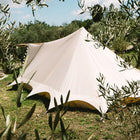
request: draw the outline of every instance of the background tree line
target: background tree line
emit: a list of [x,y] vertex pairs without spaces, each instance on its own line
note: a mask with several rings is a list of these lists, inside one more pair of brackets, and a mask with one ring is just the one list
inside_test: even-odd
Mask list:
[[[117,53],[124,53],[126,49],[129,45],[134,45],[134,52],[133,50],[134,55],[126,61],[136,61],[136,67],[140,67],[139,39],[140,41],[139,11],[140,11],[139,7],[140,3],[138,0],[131,0],[131,2],[128,0],[125,4],[120,0],[120,8],[116,8],[112,3],[109,7],[103,7],[98,4],[88,8],[84,10],[82,3],[79,2],[79,6],[83,10],[82,14],[83,12],[88,11],[93,19],[88,19],[83,21],[81,20],[75,20],[68,24],[64,24],[60,26],[51,26],[44,22],[38,21],[37,20],[33,22],[31,21],[24,25],[23,26],[20,22],[18,26],[15,26],[15,23],[10,23],[9,25],[10,16],[7,11],[9,10],[8,7],[3,7],[3,12],[5,9],[5,14],[1,20],[1,35],[0,33],[1,45],[0,49],[1,57],[1,64],[6,71],[12,70],[13,63],[13,59],[15,60],[24,59],[25,52],[25,48],[15,48],[16,44],[25,43],[35,43],[46,42],[58,39],[64,37],[80,28],[80,27],[84,27],[93,35],[94,39],[96,39],[102,43],[104,47],[108,47],[113,50]],[[4,28],[5,24],[9,24],[8,28]],[[30,7],[30,1],[25,4]],[[41,3],[37,3],[38,6],[43,6],[39,4]],[[129,9],[125,8],[128,7]]]
[[58,39],[66,36],[77,30],[81,27],[86,27],[84,28],[89,29],[91,24],[92,24],[92,20],[89,19],[84,21],[76,20],[72,21],[70,24],[66,24],[66,23],[61,26],[51,26],[44,22],[43,22],[36,20],[33,22],[29,22],[17,30],[14,31],[12,35],[12,40],[14,40],[15,44],[24,43],[35,43],[46,42]]

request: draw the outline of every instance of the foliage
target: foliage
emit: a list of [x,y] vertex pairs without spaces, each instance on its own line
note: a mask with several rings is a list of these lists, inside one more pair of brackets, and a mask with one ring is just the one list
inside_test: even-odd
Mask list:
[[[122,12],[120,9],[120,12],[117,8],[116,9],[112,3],[109,7],[110,8],[104,7],[104,8],[97,4],[92,7],[87,7],[89,8],[84,9],[84,5],[80,4],[79,3],[80,8],[84,11],[82,12],[88,11],[91,15],[93,19],[93,23],[90,28],[90,31],[95,31],[97,32],[92,32],[95,37],[96,35],[97,40],[101,42],[104,46],[105,47],[112,47],[113,41],[113,40],[121,35],[124,39],[126,34],[129,29],[129,25],[127,28],[127,26],[129,23],[130,22],[125,19],[127,19],[126,15],[123,10]],[[93,29],[94,28],[96,29]]]
[[[52,41],[66,36],[67,35],[77,30],[80,27],[74,22],[72,22],[72,23],[68,25],[69,24],[65,24],[62,26],[51,26],[45,23],[46,22],[42,22],[35,20],[37,21],[31,22],[30,22],[27,24],[21,26],[19,25],[18,29],[13,31],[11,37],[13,41],[14,39],[15,44],[28,43],[39,43]],[[15,51],[17,58],[23,62],[25,58],[26,52],[26,47],[17,47]]]
[[77,26],[79,28],[84,27],[87,31],[89,29],[93,22],[92,23],[92,19],[88,19],[83,21],[79,20],[75,20],[70,23],[71,26]]
[[[29,7],[29,5],[32,9],[33,16],[36,14],[34,13],[36,9],[36,5],[38,7],[48,7],[48,4],[46,4],[46,0],[27,0],[26,3],[27,7]],[[20,3],[24,0],[12,0],[14,2],[12,3],[22,4]]]
[[[6,23],[8,20],[10,15],[8,14],[9,8],[8,6],[10,5],[3,6],[1,3],[0,6],[0,15],[2,15],[2,17],[0,19],[0,43],[1,41],[0,46],[0,66],[3,67],[4,70],[6,66],[7,65],[2,63],[6,62],[3,60],[8,59],[9,61],[8,51],[7,49],[9,45],[9,35],[5,34],[5,29],[4,31],[6,24]],[[4,44],[4,49],[3,47]],[[5,38],[6,36],[6,40]],[[8,42],[7,40],[8,38]],[[11,55],[10,57],[12,57]]]
[[[92,7],[92,10],[93,20],[98,22],[92,24],[91,20],[81,21],[73,21],[70,25],[64,24],[63,26],[57,27],[55,26],[51,27],[45,23],[37,21],[34,23],[29,23],[23,26],[17,30],[9,26],[10,28],[5,27],[8,17],[9,16],[1,18],[1,24],[0,28],[2,32],[0,34],[0,39],[4,42],[0,45],[5,47],[1,47],[1,52],[6,56],[1,58],[6,60],[1,62],[6,62],[5,66],[8,66],[8,70],[11,70],[13,66],[13,54],[10,58],[11,50],[11,44],[7,44],[11,42],[11,32],[9,38],[9,34],[8,30],[11,29],[13,38],[17,44],[20,43],[39,42],[44,42],[54,40],[65,36],[74,31],[80,27],[83,26],[90,30],[101,41],[104,46],[108,46],[113,47],[116,51],[120,51],[124,50],[126,45],[128,41],[132,43],[135,47],[137,52],[140,54],[139,43],[139,9],[136,7],[139,7],[139,2],[136,0],[128,0],[125,4],[123,1],[119,0],[121,5],[121,9],[119,10],[110,5],[109,9],[104,8],[104,13],[102,16],[102,8],[98,8]],[[113,126],[120,129],[120,133],[124,135],[124,138],[128,137],[133,139],[136,134],[139,134],[139,125],[140,127],[139,116],[140,112],[139,105],[135,105],[130,109],[126,107],[126,102],[132,94],[137,95],[139,88],[138,83],[134,82],[128,82],[128,85],[122,87],[121,89],[116,86],[110,86],[109,84],[105,84],[103,76],[101,74],[101,78],[97,79],[99,82],[99,90],[104,98],[107,100],[110,110],[114,111],[114,114],[112,114]],[[17,127],[17,116],[14,120],[14,124],[10,118],[10,115],[6,115],[4,108],[1,106],[2,113],[6,124],[6,128],[0,133],[0,137],[6,137],[10,140],[14,133],[30,119],[35,109],[36,105],[34,105],[30,110],[25,117]],[[67,111],[67,109],[63,102],[63,95],[60,99],[63,110],[62,114],[58,106],[55,98],[54,100],[56,107],[56,113],[53,118],[52,114],[49,115],[49,119],[48,123],[50,128],[52,132],[51,138],[55,139],[54,133],[58,124],[60,124],[62,135],[62,139],[67,139],[67,128],[65,128],[62,117]],[[17,97],[16,104],[17,102],[17,107],[21,107],[23,87],[23,82],[18,87]],[[26,2],[27,6],[32,6],[34,15],[35,5],[42,6],[48,6],[46,5],[41,5],[41,0],[29,0]],[[0,8],[0,9],[4,14],[8,14],[8,6]],[[17,52],[22,60],[24,58],[22,49]],[[39,133],[37,129],[35,129],[35,133],[36,139],[40,139]],[[19,137],[19,139],[26,138],[27,134],[23,132]],[[129,119],[130,125],[132,125],[131,129],[127,129],[127,119]],[[107,134],[104,138],[107,139],[112,139],[112,135]],[[138,55],[137,62],[137,68],[139,65],[140,55]],[[98,135],[94,137],[98,140]],[[66,103],[69,96],[67,96]],[[121,43],[121,49],[119,43]],[[104,118],[107,118],[106,114]],[[20,2],[16,0],[15,2]],[[2,38],[4,34],[4,39]],[[31,35],[34,34],[34,37]],[[17,77],[15,74],[15,78]],[[13,127],[13,131],[11,130]],[[18,117],[18,111],[17,114]]]
[[[0,3],[0,15],[2,15],[2,17],[0,19],[0,65],[5,73],[10,73],[13,71],[14,67],[13,68],[15,61],[16,61],[20,59],[23,63],[24,59],[24,57],[26,50],[27,49],[21,48],[15,48],[15,44],[17,43],[14,37],[11,38],[11,34],[17,30],[17,28],[21,28],[22,24],[20,22],[19,27],[14,27],[15,23],[16,22],[9,22],[10,16],[9,10],[10,10],[9,4],[3,5],[7,2],[2,2],[4,3]],[[31,6],[32,8],[33,16],[34,14],[35,9],[36,11],[36,7],[48,7],[48,6],[45,0],[27,0],[26,3],[26,7]],[[29,42],[33,42],[36,38],[36,37],[40,38],[39,37],[36,33],[33,37],[30,33],[26,36],[30,38],[30,40],[24,40],[23,39],[24,43]],[[20,4],[25,0],[12,0],[14,4],[15,3]],[[37,33],[39,33],[39,35],[41,35],[40,28],[38,28]],[[42,40],[37,40],[38,42],[42,42]],[[51,37],[48,31],[48,36]],[[45,37],[48,38],[47,36]],[[20,35],[22,35],[21,33]],[[47,41],[46,39],[45,41]],[[55,30],[54,31],[55,33]],[[55,38],[55,35],[54,36]]]
[[[36,104],[34,104],[34,105],[22,121],[18,127],[17,126],[17,118],[16,116],[14,124],[10,118],[10,115],[8,115],[6,116],[4,112],[4,108],[2,106],[1,104],[1,110],[2,108],[3,115],[5,119],[6,127],[1,133],[0,138],[8,137],[6,138],[9,140],[10,140],[16,132],[17,128],[18,129],[25,123],[29,120],[35,110]],[[22,133],[19,137],[19,139],[20,139],[26,136],[26,133]],[[11,130],[12,128],[12,123],[13,125],[13,130]]]
[[[63,96],[61,96],[61,110],[59,108],[57,104],[57,102],[55,98],[54,99],[55,104],[56,114],[54,118],[53,120],[53,118],[51,113],[50,113],[48,122],[49,124],[49,126],[52,132],[50,139],[55,139],[57,137],[54,132],[55,132],[56,127],[57,127],[59,122],[60,122],[61,130],[61,134],[62,140],[67,140],[67,131],[68,127],[66,128],[65,128],[62,117],[64,116],[68,109],[68,100],[70,95],[70,91],[69,91],[66,98],[65,103],[63,103]],[[0,134],[0,138],[4,138],[7,137],[8,139],[8,140],[15,137],[16,133],[17,130],[26,123],[30,119],[34,112],[36,107],[36,105],[35,103],[17,127],[17,121],[18,111],[14,122],[14,124],[10,118],[10,115],[7,115],[6,117],[5,111],[2,105],[0,105],[4,119],[5,119],[6,127]],[[21,84],[21,86],[19,85],[17,102],[17,107],[21,107],[21,102],[22,102],[21,98],[22,96],[21,91],[22,93],[21,88],[23,88],[23,84]],[[23,132],[19,137],[19,139],[23,139],[22,138],[26,139],[26,137],[27,133],[24,133],[24,130]],[[37,129],[35,129],[35,135],[37,140],[41,139],[40,138],[39,134]],[[62,113],[61,111],[62,109],[63,111]],[[13,129],[12,131],[12,127],[13,125]]]
[[[38,8],[47,7],[48,7],[47,0],[12,0],[13,2],[14,3],[21,4],[21,2],[26,1],[26,5],[27,7],[31,7],[32,9],[33,16],[35,16],[35,10],[36,12],[38,6]],[[64,0],[61,1],[65,2],[64,1]],[[60,1],[62,0],[60,0],[58,0]]]
[[14,42],[15,41],[11,40],[11,35],[14,30],[16,30],[15,26],[15,22],[10,22],[9,5],[4,6],[0,4],[0,13],[2,16],[0,19],[0,65],[5,73],[11,73],[14,67],[16,59],[15,58],[15,53]]
[[[125,50],[125,46],[126,48],[129,42],[135,46],[135,48],[139,48],[139,44],[137,40],[139,40],[138,34],[139,34],[137,29],[139,29],[139,4],[140,4],[138,0],[129,0],[124,2],[124,1],[119,0],[121,7],[119,10],[115,8],[114,7],[112,3],[109,8],[110,9],[104,8],[104,15],[102,19],[97,25],[94,22],[89,30],[94,30],[100,34],[95,33],[97,34],[97,39],[106,47],[112,47],[116,51],[120,51]],[[97,79],[99,83],[99,89],[101,96],[103,96],[107,101],[110,111],[114,112],[110,118],[114,123],[114,127],[120,129],[120,133],[124,135],[125,137],[129,137],[130,139],[134,139],[134,135],[138,135],[140,131],[139,126],[140,126],[139,117],[140,111],[139,107],[139,103],[135,105],[132,105],[132,108],[126,107],[126,104],[131,104],[135,102],[131,100],[131,96],[132,96],[139,102],[136,98],[138,94],[139,90],[138,83],[133,81],[131,83],[129,80],[127,85],[120,88],[114,85],[114,86],[110,85],[109,83],[105,83],[104,78],[102,74],[100,74],[100,78],[97,78]],[[102,27],[100,32],[96,29],[93,28],[99,25]],[[133,56],[132,58],[133,58],[138,62],[140,62],[139,56],[138,54],[138,58]],[[124,62],[120,61],[122,66],[122,63],[125,68],[128,64],[127,62],[125,66]],[[129,121],[129,126],[126,122],[127,118]],[[131,58],[127,58],[128,62],[132,59]],[[139,49],[135,51],[139,53]],[[108,120],[108,118],[105,114],[105,118],[107,118]],[[130,127],[129,130],[125,128]],[[133,37],[134,34],[134,39]],[[127,114],[126,112],[127,109]]]
[[55,107],[56,111],[56,115],[55,116],[53,120],[53,118],[51,112],[49,116],[49,120],[48,123],[49,121],[49,126],[52,132],[51,139],[55,139],[55,135],[54,134],[56,133],[54,133],[57,126],[60,121],[61,130],[62,140],[67,140],[67,134],[66,132],[68,128],[69,127],[65,128],[62,118],[65,114],[67,111],[69,106],[68,104],[68,100],[70,95],[70,91],[69,91],[66,98],[65,103],[63,102],[63,98],[62,94],[60,99],[61,101],[61,107],[63,111],[61,114],[60,109],[58,106],[56,99],[54,98]]
[[[135,49],[135,50],[138,54],[137,61],[136,59],[137,63],[136,67],[138,68],[140,65],[140,41],[139,37],[140,27],[139,29],[140,25],[140,10],[139,8],[140,4],[139,0],[128,0],[125,2],[121,0],[119,0],[121,8],[122,9],[123,9],[126,14],[127,18],[127,19],[131,19],[131,25],[128,33],[127,36],[130,40]],[[132,60],[136,58],[135,56],[131,56],[133,57],[129,58],[129,60]]]
[[111,4],[109,9],[106,8],[106,13],[107,11],[106,16],[105,14],[102,20],[102,23],[101,23],[103,27],[103,30],[101,30],[99,35],[98,36],[99,41],[101,41],[102,42],[104,46],[112,47],[114,49],[112,46],[114,39],[119,38],[121,37],[125,39],[125,35],[126,36],[128,31],[130,27],[129,24],[129,19],[127,22],[125,14],[122,12],[118,11],[118,9],[113,7]]
[[18,30],[17,30],[12,34],[12,38],[15,39],[16,44],[25,43],[35,43],[46,42],[58,39],[64,37],[69,34],[73,32],[78,29],[78,26],[73,23],[72,25],[68,25],[66,24],[62,26],[59,27],[55,26],[51,26],[45,23],[46,22],[41,22],[36,20],[36,21],[33,22],[35,23],[29,22],[29,23],[24,25],[23,27]]
[[[66,98],[65,103],[63,102],[63,98],[62,94],[60,99],[61,101],[61,106],[63,111],[61,114],[59,107],[58,107],[56,99],[54,98],[55,107],[57,112],[56,113],[54,120],[54,122],[52,118],[52,114],[50,114],[49,119],[49,125],[52,132],[52,135],[50,139],[55,139],[54,133],[57,126],[59,122],[60,122],[62,137],[63,140],[67,140],[67,133],[66,135],[67,128],[66,130],[62,119],[62,118],[67,111],[68,109],[68,100],[70,95],[70,91],[69,91]],[[5,113],[3,106],[1,106],[2,113],[6,123],[6,128],[1,132],[0,137],[1,138],[5,137],[10,140],[16,134],[16,130],[18,129],[26,123],[32,116],[35,110],[36,106],[36,104],[35,103],[32,107],[18,126],[17,125],[17,121],[18,111],[16,114],[14,125],[12,122],[9,115],[6,116]],[[24,83],[22,82],[19,84],[17,80],[17,75],[14,69],[14,77],[17,84],[18,89],[17,90],[17,95],[16,102],[17,108],[20,108],[24,99],[22,97],[23,93]],[[23,67],[21,74],[20,73],[21,77],[22,77],[27,65],[28,57],[27,55],[27,58]],[[19,137],[19,139],[26,139],[26,135],[28,134],[23,132]],[[40,139],[39,136],[38,130],[36,129],[35,128],[35,133],[36,139]],[[33,77],[35,73],[31,76],[31,77],[27,83],[28,84]],[[11,129],[13,124],[13,132]]]
[[0,58],[0,63],[5,73],[7,73],[11,71],[12,70],[13,70],[15,60],[14,62],[14,51],[13,53],[14,48],[15,47],[11,46],[13,42],[11,40],[11,32],[13,31],[15,22],[13,24],[12,22],[10,26],[10,24],[6,27],[2,27],[5,28],[1,30],[0,37],[0,55],[1,53]]
[[[105,80],[103,75],[101,73],[99,78],[97,78],[97,79],[99,83],[99,88],[100,96],[102,96],[106,99],[109,109],[114,112],[111,117],[114,123],[114,127],[119,127],[120,129],[121,134],[122,134],[126,137],[133,139],[135,134],[139,134],[140,130],[139,128],[140,124],[139,116],[140,114],[140,110],[139,99],[137,99],[137,95],[139,94],[139,89],[138,82],[133,81],[131,82],[128,81],[128,84],[119,88],[119,87],[115,85],[113,86],[108,83],[105,83]],[[131,124],[131,129],[127,129],[124,127],[128,127],[127,123],[126,125],[126,120],[129,119],[129,124]],[[131,104],[132,104],[132,107],[131,109],[126,105]],[[133,103],[137,102],[139,104],[133,104]],[[127,113],[126,115],[126,111],[127,109]],[[117,116],[116,118],[116,114],[118,114]]]
[[[33,106],[26,115],[19,125],[17,127],[17,120],[18,112],[16,112],[15,123],[14,121],[13,128],[13,132],[12,129],[12,120],[11,122],[9,113],[6,117],[4,109],[1,105],[1,107],[5,121],[6,125],[6,129],[5,127],[4,131],[1,132],[1,136],[0,137],[7,137],[8,140],[12,139],[12,135],[13,137],[14,135],[15,134],[17,129],[18,129],[26,123],[32,116],[35,110],[36,106],[36,104],[33,105]],[[16,101],[17,105],[17,108],[20,108],[23,100],[22,97],[24,84],[22,81],[20,85],[17,80],[17,75],[14,69],[14,77],[18,87],[17,92],[17,97]],[[19,139],[25,139],[27,134],[23,132],[19,137]],[[25,65],[28,65],[25,63],[23,68],[22,72],[23,71],[23,72],[21,75],[24,73],[26,67]]]
[[93,7],[89,8],[89,10],[92,16],[92,18],[94,22],[98,22],[101,21],[101,20],[103,16],[103,10],[102,6],[101,6],[98,4],[94,5]]
[[[0,3],[0,14],[4,13],[5,17],[9,12],[10,8],[9,9],[9,4],[5,5],[4,5]],[[3,17],[2,16],[2,18],[3,18]]]
[[120,36],[120,37],[114,39],[112,43],[112,46],[116,53],[121,53],[126,51],[127,47],[128,45],[129,47],[129,44],[127,40]]
[[[83,12],[82,13],[86,12],[87,10],[92,16],[92,12],[93,10],[93,15],[99,14],[97,17],[97,18],[101,17],[100,19],[96,24],[94,21],[89,30],[92,32],[96,39],[100,41],[102,43],[104,47],[109,47],[117,52],[123,50],[128,47],[128,43],[131,45],[133,45],[134,49],[138,55],[139,56],[133,56],[127,60],[130,60],[134,61],[134,59],[135,59],[137,63],[136,68],[140,67],[140,42],[139,34],[140,32],[140,17],[140,10],[139,8],[140,4],[139,0],[129,0],[125,1],[121,0],[118,0],[120,4],[120,8],[114,8],[116,7],[112,4],[108,7],[110,8],[104,7],[104,8],[98,5],[97,4],[97,8],[95,4],[93,7],[89,7],[85,8],[84,3],[86,1],[79,2],[79,5]],[[120,40],[120,49],[118,45],[116,47],[117,42],[119,42]],[[101,16],[103,12],[103,14],[102,18]],[[127,45],[125,48],[124,45]],[[129,63],[128,61],[126,62]]]

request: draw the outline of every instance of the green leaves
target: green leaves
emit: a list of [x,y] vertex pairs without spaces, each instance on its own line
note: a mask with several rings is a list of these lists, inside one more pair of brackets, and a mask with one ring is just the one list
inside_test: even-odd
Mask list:
[[53,129],[53,125],[52,118],[52,114],[50,112],[49,119],[49,126],[51,129],[52,131]]
[[17,85],[19,85],[18,81],[17,80],[17,74],[15,70],[15,67],[13,73],[13,78]]
[[30,78],[28,82],[27,83],[28,85],[36,73],[36,70]]
[[1,138],[5,130],[3,130],[0,134],[0,138]]
[[[4,132],[3,132],[2,137],[7,136],[10,139],[10,136],[11,136],[10,134],[11,134],[11,125],[13,124],[10,121]],[[10,136],[9,136],[10,135]]]
[[24,83],[22,81],[18,88],[17,93],[16,104],[17,102],[17,107],[21,107],[21,100],[23,87]]
[[62,107],[63,105],[63,98],[62,94],[60,98],[61,102]]
[[45,6],[45,7],[49,7],[48,6],[45,2],[46,1],[42,2],[42,0],[27,0],[26,4],[27,6],[31,6],[32,8],[32,13],[34,17],[35,15],[34,11],[36,10],[36,6],[41,7],[41,8]]
[[10,127],[7,134],[7,140],[11,140],[12,139],[11,136],[11,125]]
[[2,112],[3,116],[6,122],[6,117],[4,109],[2,105],[0,103],[0,105]]
[[92,41],[87,39],[84,41],[88,42]]
[[52,119],[52,114],[50,112],[49,119],[49,126],[52,131],[53,134],[59,122],[60,117],[60,113],[59,109],[56,113],[54,120],[54,123]]
[[61,118],[60,117],[60,122],[62,135],[62,140],[67,140],[66,130],[63,122]]
[[13,133],[15,134],[16,133],[17,123],[17,116],[16,116],[13,128]]
[[55,131],[56,128],[60,119],[60,111],[58,110],[55,116],[54,123],[53,131]]
[[22,69],[21,76],[22,77],[24,73],[28,63],[29,55],[27,55]]
[[26,4],[28,4],[32,2],[34,0],[27,0]]
[[69,90],[65,101],[65,105],[67,103],[70,95],[70,90]]
[[19,137],[18,140],[26,140],[26,135],[28,134],[23,132]]
[[48,7],[48,5],[46,4],[39,4],[39,6],[43,7],[44,6]]
[[34,112],[36,107],[36,104],[33,105],[33,106],[25,117],[22,121],[18,127],[19,128],[23,125],[30,119]]
[[58,107],[57,102],[55,96],[54,99],[55,108],[58,109]]
[[42,0],[37,0],[38,3],[42,2],[40,1]]
[[40,140],[38,130],[36,128],[35,131],[36,140]]
[[21,4],[22,0],[13,0],[13,3],[20,4]]
[[91,14],[94,22],[98,22],[101,21],[101,20],[103,16],[103,10],[102,6],[101,6],[98,4],[95,5],[91,8],[90,9]]
[[54,98],[54,102],[56,110],[56,113],[54,119],[53,118],[51,113],[50,112],[49,119],[49,126],[52,132],[52,135],[54,135],[54,133],[60,121],[60,123],[62,136],[62,140],[67,140],[66,130],[63,122],[62,118],[67,111],[69,106],[70,105],[67,105],[70,94],[70,92],[69,90],[64,104],[63,100],[63,96],[62,94],[60,98],[61,106],[61,107],[63,111],[62,114],[58,106],[58,104],[56,100],[56,98]]
[[63,117],[68,110],[69,106],[69,103],[64,109],[63,114],[62,112],[61,117]]
[[9,9],[9,4],[7,4],[4,8],[3,10],[7,12],[8,12],[10,8]]
[[9,5],[8,3],[6,6],[4,6],[0,5],[0,13],[3,12],[4,14],[8,14],[9,10],[10,10]]

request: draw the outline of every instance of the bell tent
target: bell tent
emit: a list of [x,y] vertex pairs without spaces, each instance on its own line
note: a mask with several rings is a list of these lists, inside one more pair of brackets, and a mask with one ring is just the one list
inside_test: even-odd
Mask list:
[[28,58],[27,66],[24,73],[22,77],[18,77],[18,82],[22,82],[27,83],[33,74],[34,75],[29,84],[32,88],[32,90],[27,97],[37,94],[45,94],[49,99],[50,97],[50,102],[49,109],[52,109],[54,106],[54,96],[57,100],[58,104],[60,104],[60,97],[62,94],[65,99],[69,90],[70,91],[69,103],[73,106],[81,106],[92,109],[96,109],[100,112],[106,113],[108,107],[106,101],[102,96],[100,96],[98,84],[99,84],[96,78],[98,78],[100,73],[102,73],[108,83],[112,85],[114,84],[120,87],[123,85],[127,84],[127,80],[132,80],[136,81],[140,79],[140,71],[134,68],[123,71],[122,72],[122,68],[118,64],[116,60],[116,54],[112,51],[107,48],[103,49],[103,47],[98,47],[98,41],[86,41],[93,36],[82,27],[75,32],[63,38],[53,41],[37,45],[35,44],[28,44],[27,56]]

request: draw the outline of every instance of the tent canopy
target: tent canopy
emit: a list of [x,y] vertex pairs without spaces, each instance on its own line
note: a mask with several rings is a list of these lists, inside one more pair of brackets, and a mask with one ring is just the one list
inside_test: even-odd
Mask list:
[[123,68],[119,67],[116,61],[116,54],[107,48],[103,49],[102,47],[98,47],[98,42],[94,41],[85,41],[92,38],[91,33],[87,32],[83,27],[75,32],[63,38],[58,40],[45,43],[39,45],[33,44],[29,44],[27,53],[28,59],[27,67],[22,77],[18,77],[18,82],[28,82],[32,75],[35,74],[30,82],[30,86],[32,87],[32,91],[29,93],[28,97],[40,93],[46,93],[46,96],[50,98],[50,102],[49,109],[54,108],[54,96],[60,105],[60,97],[62,94],[64,99],[65,99],[69,90],[71,91],[70,94],[69,102],[73,103],[76,105],[80,104],[91,109],[96,108],[100,112],[106,113],[108,107],[106,101],[103,97],[99,96],[100,94],[98,88],[98,82],[96,78],[98,78],[101,72],[104,76],[106,81],[112,85],[114,84],[120,87],[123,85],[127,84],[127,80],[140,80],[140,72],[136,69],[121,71]]

